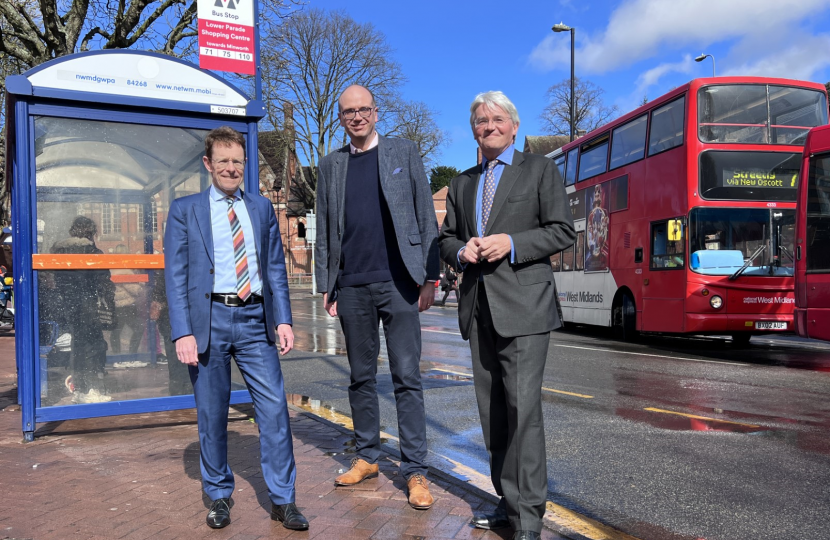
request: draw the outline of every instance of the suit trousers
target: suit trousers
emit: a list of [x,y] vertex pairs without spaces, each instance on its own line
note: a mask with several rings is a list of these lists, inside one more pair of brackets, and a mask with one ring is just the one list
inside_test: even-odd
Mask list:
[[255,408],[256,420],[260,435],[260,449],[262,473],[272,502],[279,505],[295,501],[295,486],[296,471],[289,418],[278,352],[275,344],[268,342],[263,304],[230,307],[218,302],[211,302],[211,339],[206,351],[199,355],[199,364],[190,370],[197,410],[201,469],[204,490],[211,500],[230,497],[234,491],[234,476],[228,464],[227,452],[228,442],[227,426],[231,386],[231,358],[234,358],[248,388]]
[[470,337],[475,390],[485,444],[490,458],[491,478],[497,494],[503,497],[510,522],[514,529],[540,532],[546,505],[547,481],[545,440],[541,401],[541,389],[550,336],[549,332],[539,334],[506,338],[498,335],[494,327],[483,281],[478,284],[477,300]]
[[337,308],[345,339],[351,374],[349,396],[355,435],[357,456],[370,463],[376,463],[380,455],[380,417],[376,378],[380,347],[379,324],[382,320],[385,335],[397,413],[402,475],[407,478],[416,473],[426,475],[427,468],[426,420],[420,370],[421,336],[418,303],[419,291],[414,282],[389,281],[338,289]]

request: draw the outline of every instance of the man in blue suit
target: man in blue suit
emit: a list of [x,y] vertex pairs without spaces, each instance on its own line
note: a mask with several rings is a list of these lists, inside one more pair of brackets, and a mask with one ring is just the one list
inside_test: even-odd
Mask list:
[[292,317],[282,243],[274,211],[268,199],[240,191],[246,159],[244,136],[229,127],[221,127],[210,132],[206,138],[203,162],[212,179],[212,186],[206,191],[172,201],[168,216],[165,235],[165,275],[172,339],[175,343],[178,360],[188,365],[196,402],[201,453],[200,460],[204,491],[213,500],[206,521],[211,528],[223,528],[229,524],[234,478],[227,461],[227,423],[231,384],[230,360],[233,356],[252,396],[260,432],[261,466],[272,504],[271,515],[289,529],[306,530],[308,522],[295,505],[295,484],[296,470],[283,381],[276,345],[278,339],[280,354],[287,354],[293,347]]

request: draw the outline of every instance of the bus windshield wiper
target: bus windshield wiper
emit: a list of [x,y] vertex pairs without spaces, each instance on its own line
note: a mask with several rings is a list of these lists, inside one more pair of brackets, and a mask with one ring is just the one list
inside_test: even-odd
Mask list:
[[766,250],[767,245],[765,244],[758,247],[755,251],[739,270],[738,270],[728,278],[730,281],[735,280],[743,273],[762,252]]

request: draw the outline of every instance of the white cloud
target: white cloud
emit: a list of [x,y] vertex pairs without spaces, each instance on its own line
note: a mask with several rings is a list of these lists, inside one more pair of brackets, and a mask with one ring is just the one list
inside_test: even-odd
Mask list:
[[[697,49],[715,43],[734,43],[737,50],[748,49],[747,44],[769,44],[800,35],[799,22],[827,9],[827,0],[690,0],[678,1],[656,0],[627,0],[611,14],[605,29],[597,36],[576,28],[577,44],[576,61],[581,73],[600,74],[625,68],[633,64],[672,50],[688,52],[691,48]],[[570,66],[570,45],[567,39],[549,34],[529,54],[529,65],[545,71]],[[811,65],[815,59],[794,59],[800,64]],[[755,59],[764,56],[755,49]]]
[[692,72],[694,64],[691,55],[685,55],[682,61],[675,63],[664,63],[648,70],[640,75],[636,82],[636,94],[644,93],[650,87],[658,84],[661,78],[666,75],[672,73],[688,73]]
[[730,68],[717,75],[734,75],[776,77],[804,80],[813,79],[814,74],[830,65],[830,57],[823,52],[830,49],[830,35],[821,35],[817,36],[800,36],[789,41],[789,47],[776,47],[768,53],[751,55],[736,67],[733,63]]

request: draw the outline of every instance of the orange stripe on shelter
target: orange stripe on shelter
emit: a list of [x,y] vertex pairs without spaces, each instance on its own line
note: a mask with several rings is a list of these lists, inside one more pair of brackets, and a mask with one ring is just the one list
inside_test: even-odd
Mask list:
[[136,283],[149,282],[149,274],[116,274],[111,276],[111,281],[114,283]]
[[33,254],[32,259],[33,270],[81,270],[104,269],[152,269],[159,270],[164,268],[164,255],[95,255],[73,254],[58,255],[52,254]]

